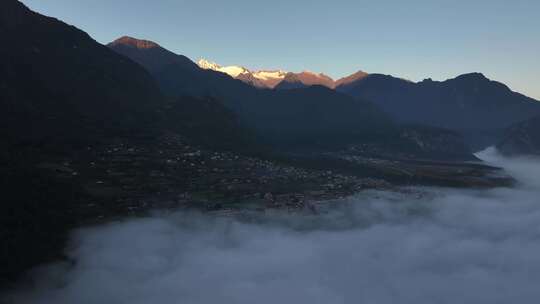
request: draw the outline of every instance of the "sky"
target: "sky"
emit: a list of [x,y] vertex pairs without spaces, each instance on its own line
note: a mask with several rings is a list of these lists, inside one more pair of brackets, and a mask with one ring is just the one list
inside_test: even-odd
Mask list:
[[188,56],[193,60],[205,58],[223,65],[241,65],[251,69],[282,69],[296,72],[306,70],[325,73],[335,78],[346,76],[360,70],[372,73],[382,73],[417,81],[427,78],[443,80],[468,72],[481,72],[490,78],[504,83],[514,90],[540,100],[540,0],[407,0],[337,0],[333,1],[319,0],[211,0],[22,0],[27,6],[43,14],[56,17],[87,32],[100,43],[108,43],[123,35],[151,40],[174,52]]

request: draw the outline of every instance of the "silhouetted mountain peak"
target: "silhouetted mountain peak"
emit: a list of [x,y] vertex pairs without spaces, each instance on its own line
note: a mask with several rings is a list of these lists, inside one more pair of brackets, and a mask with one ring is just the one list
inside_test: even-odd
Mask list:
[[488,78],[483,74],[478,72],[472,72],[470,73],[462,74],[457,76],[454,78],[448,79],[444,81],[440,81],[434,80],[431,78],[427,78],[419,82],[419,84],[439,83],[456,82],[468,83],[489,82],[494,82]]
[[158,70],[171,65],[178,65],[191,70],[197,70],[198,66],[187,57],[175,54],[167,50],[156,43],[151,41],[139,39],[127,36],[124,36],[106,45],[111,49],[129,58],[143,66],[151,72]]
[[489,80],[484,74],[477,72],[471,72],[473,73],[468,73],[457,76],[455,79],[468,80]]
[[224,73],[232,77],[259,88],[273,88],[281,82],[286,76],[288,72],[281,70],[253,70],[240,66],[235,65],[227,66],[223,66],[214,62],[204,59],[200,59],[197,63],[201,69],[212,70],[218,72]]
[[338,86],[337,90],[362,99],[369,100],[377,104],[400,121],[423,124],[462,131],[477,130],[494,130],[504,128],[513,123],[529,118],[533,115],[540,113],[540,104],[533,99],[515,92],[502,83],[488,79],[484,74],[476,72],[464,74],[448,80],[438,81],[427,79],[417,83],[397,78],[387,75],[371,74],[361,79],[345,85]]
[[110,43],[109,46],[116,46],[120,45],[132,47],[139,49],[144,49],[161,48],[161,46],[154,42],[147,40],[137,39],[132,37],[126,36],[124,36]]
[[3,110],[0,114],[3,125],[1,129],[17,140],[39,141],[44,139],[51,141],[64,142],[102,137],[97,133],[113,130],[133,130],[143,126],[143,121],[153,121],[157,106],[163,101],[158,87],[148,72],[139,66],[99,44],[84,32],[55,18],[47,17],[32,11],[18,1],[10,0],[1,0],[0,5],[0,34],[3,43],[0,53],[0,67],[2,78],[0,82],[0,100]]
[[334,88],[334,80],[328,76],[322,73],[316,73],[309,71],[304,71],[300,73],[287,73],[282,81],[276,86],[276,89],[288,89],[303,88],[315,85],[319,85],[324,86],[330,88]]
[[360,80],[368,76],[369,76],[369,74],[361,70],[360,70],[355,73],[351,75],[344,77],[340,79],[335,82],[335,87],[337,87],[341,85],[346,85],[353,82]]

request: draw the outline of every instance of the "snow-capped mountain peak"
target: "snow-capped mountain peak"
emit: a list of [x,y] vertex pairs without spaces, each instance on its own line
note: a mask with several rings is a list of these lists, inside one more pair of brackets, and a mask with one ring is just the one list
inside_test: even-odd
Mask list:
[[198,62],[199,67],[203,69],[207,69],[216,71],[224,73],[230,75],[230,76],[235,78],[241,75],[251,73],[249,70],[243,67],[239,66],[222,66],[214,62],[209,61],[205,59],[200,59]]
[[217,70],[221,68],[221,66],[214,62],[209,61],[205,59],[201,58],[202,59],[199,59],[197,63],[200,68],[205,69]]
[[277,79],[283,79],[286,75],[288,72],[281,70],[270,71],[262,70],[263,71],[259,71],[253,72],[254,77],[255,77],[262,80]]
[[333,89],[340,85],[366,77],[367,73],[360,71],[354,74],[336,81],[329,76],[322,73],[318,73],[308,70],[298,73],[293,73],[282,70],[261,70],[253,71],[241,66],[222,66],[214,62],[201,58],[198,62],[199,67],[203,69],[212,70],[227,74],[232,77],[259,88],[273,88],[280,89],[304,87],[315,85],[321,85]]
[[199,67],[224,73],[230,76],[251,84],[258,87],[271,88],[275,87],[276,85],[284,79],[288,72],[282,70],[266,71],[268,70],[254,71],[250,71],[249,69],[239,66],[222,66],[214,62],[204,59],[200,59],[198,62]]

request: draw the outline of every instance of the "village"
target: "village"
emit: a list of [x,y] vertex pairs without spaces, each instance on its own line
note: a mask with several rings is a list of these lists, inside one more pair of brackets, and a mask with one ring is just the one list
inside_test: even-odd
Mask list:
[[303,209],[312,202],[346,197],[365,189],[385,189],[393,186],[381,179],[344,174],[327,170],[319,170],[307,169],[249,156],[228,152],[221,152],[204,149],[192,145],[176,134],[167,134],[155,141],[156,145],[141,144],[137,145],[119,139],[108,144],[95,147],[87,147],[73,158],[41,163],[40,168],[73,185],[82,185],[81,191],[87,194],[84,200],[74,205],[74,212],[95,213],[98,218],[110,217],[111,212],[115,214],[139,214],[151,209],[167,209],[192,208],[205,211],[228,210],[251,208],[258,210],[275,209]]

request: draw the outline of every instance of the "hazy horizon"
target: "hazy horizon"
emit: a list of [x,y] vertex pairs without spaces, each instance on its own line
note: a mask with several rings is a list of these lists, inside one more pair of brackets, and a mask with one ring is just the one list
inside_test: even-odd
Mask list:
[[417,1],[404,3],[356,1],[345,1],[338,3],[313,3],[302,0],[294,3],[275,1],[261,8],[261,4],[242,0],[216,3],[212,1],[179,1],[163,0],[150,3],[145,1],[94,1],[90,3],[82,1],[54,0],[49,1],[23,0],[22,2],[38,12],[58,18],[87,32],[99,42],[105,44],[125,35],[154,41],[173,52],[184,55],[195,61],[202,58],[224,65],[240,65],[252,69],[280,69],[296,72],[307,70],[324,73],[336,79],[361,70],[371,73],[381,73],[416,81],[425,79],[444,80],[466,73],[479,72],[491,79],[505,83],[513,90],[540,100],[540,72],[540,63],[537,59],[540,49],[540,20],[534,16],[540,9],[540,2],[525,0],[508,3],[504,1],[460,1],[449,3],[438,1]]

